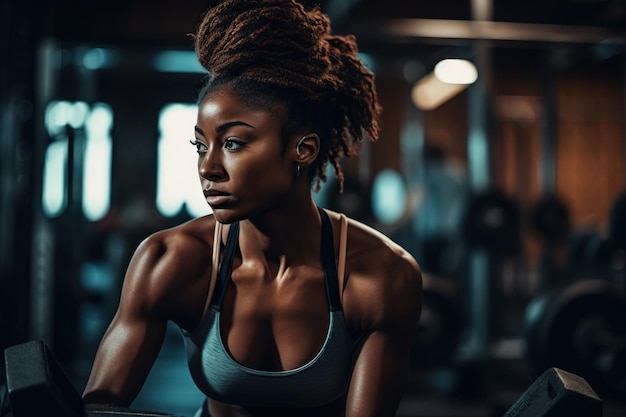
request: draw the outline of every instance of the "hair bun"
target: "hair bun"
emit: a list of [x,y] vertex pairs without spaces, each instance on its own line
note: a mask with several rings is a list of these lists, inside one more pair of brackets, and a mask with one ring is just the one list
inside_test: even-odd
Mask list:
[[302,74],[310,74],[311,78],[320,78],[328,68],[328,44],[323,38],[330,33],[330,21],[320,10],[306,11],[303,6],[291,0],[226,0],[208,11],[203,18],[195,38],[195,48],[200,64],[213,76],[243,75],[249,72],[261,71],[270,73],[278,67],[284,70]]

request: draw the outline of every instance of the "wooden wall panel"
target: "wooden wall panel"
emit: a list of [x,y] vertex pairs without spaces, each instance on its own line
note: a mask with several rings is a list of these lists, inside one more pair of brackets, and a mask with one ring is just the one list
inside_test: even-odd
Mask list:
[[557,83],[557,109],[558,117],[556,181],[558,190],[570,205],[573,224],[578,227],[585,225],[604,227],[612,204],[616,196],[625,186],[624,144],[623,95],[624,87],[619,77],[600,75],[594,76],[568,75],[560,77]]

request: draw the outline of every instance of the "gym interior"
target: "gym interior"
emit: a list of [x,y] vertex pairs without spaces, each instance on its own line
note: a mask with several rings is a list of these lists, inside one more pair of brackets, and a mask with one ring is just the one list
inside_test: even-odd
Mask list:
[[[336,33],[357,35],[360,55],[374,74],[383,110],[380,142],[362,144],[358,157],[343,164],[346,180],[342,195],[333,177],[315,196],[319,205],[341,211],[380,230],[408,249],[419,262],[424,274],[424,303],[420,325],[413,336],[409,381],[397,417],[626,416],[626,4],[620,0],[441,0],[437,2],[392,0],[306,0],[329,14]],[[195,121],[194,96],[203,79],[189,36],[212,1],[135,0],[2,0],[0,12],[0,350],[35,340],[44,341],[75,390],[82,392],[98,342],[116,308],[124,272],[135,246],[150,233],[208,213],[195,173],[195,153],[179,151],[180,140],[187,140]],[[172,326],[157,362],[132,408],[184,416],[192,416],[203,399],[188,374],[180,333]],[[530,411],[512,407],[526,395],[527,403],[553,401],[561,387],[569,396],[560,402],[560,411]],[[547,372],[561,381],[557,388],[527,393]],[[6,395],[9,361],[4,358],[0,380],[1,391]],[[570,377],[585,382],[592,391],[572,392]],[[601,403],[601,410],[580,414],[584,402]]]

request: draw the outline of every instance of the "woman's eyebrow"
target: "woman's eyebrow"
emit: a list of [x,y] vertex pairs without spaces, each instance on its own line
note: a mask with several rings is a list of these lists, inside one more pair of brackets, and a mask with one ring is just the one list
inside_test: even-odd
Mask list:
[[[247,123],[240,121],[231,121],[233,122],[228,122],[223,124],[216,127],[216,133],[220,133],[227,130],[232,127],[235,126],[244,126],[252,128],[254,128],[255,127]],[[200,135],[205,136],[205,134],[203,130],[197,126],[194,126],[195,131],[200,134]]]
[[220,133],[234,126],[244,126],[248,127],[253,128],[255,127],[251,125],[242,121],[231,121],[233,122],[228,122],[223,124],[216,127],[216,133]]

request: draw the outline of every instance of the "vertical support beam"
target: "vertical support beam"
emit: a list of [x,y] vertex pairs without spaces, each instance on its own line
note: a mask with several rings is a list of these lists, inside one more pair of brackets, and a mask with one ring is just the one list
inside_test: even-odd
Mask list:
[[[540,144],[539,165],[538,170],[540,198],[546,195],[556,193],[556,151],[557,117],[554,76],[551,61],[551,51],[548,47],[540,52],[540,62],[539,79],[541,95]],[[553,287],[555,278],[556,265],[554,255],[554,246],[547,242],[542,242],[542,252],[540,258],[540,281],[539,292]]]
[[[493,84],[491,58],[491,47],[487,40],[476,40],[474,44],[475,54],[475,63],[479,75],[477,80],[468,90],[468,124],[469,128],[468,147],[468,159],[470,183],[474,191],[478,193],[485,191],[493,184],[493,167],[491,151],[493,138]],[[473,249],[468,255],[468,262],[467,269],[468,279],[470,326],[472,336],[470,344],[470,355],[479,360],[488,358],[491,341],[491,308],[490,297],[492,282],[492,272],[490,254],[482,250]],[[492,0],[472,0],[472,7],[473,19],[483,21],[491,20]]]
[[37,182],[42,180],[37,177],[37,162],[33,157],[36,146],[36,72],[37,65],[36,50],[42,27],[43,6],[27,0],[19,2],[3,0],[0,11],[0,59],[2,66],[0,73],[0,124],[1,128],[0,143],[1,149],[0,188],[1,192],[0,214],[2,230],[0,234],[0,329],[0,349],[24,341],[29,337],[30,316],[29,301],[32,265],[33,225],[33,207],[40,207],[37,191]]
[[54,241],[52,228],[42,209],[41,199],[43,184],[43,171],[47,141],[47,132],[45,131],[44,116],[46,106],[53,96],[54,84],[54,61],[57,51],[56,45],[53,41],[44,39],[38,42],[36,46],[36,93],[34,99],[33,126],[32,165],[32,194],[36,197],[32,209],[32,231],[33,241],[31,247],[32,268],[31,273],[29,339],[44,340],[52,349],[54,345],[53,334],[54,310]]
[[[0,72],[0,142],[0,306],[0,351],[22,340],[25,336],[26,304],[27,286],[23,280],[18,280],[18,276],[24,272],[18,265],[18,253],[23,244],[23,234],[29,235],[28,227],[18,231],[19,226],[16,221],[19,211],[19,188],[16,157],[18,144],[16,137],[19,132],[19,125],[17,121],[18,101],[15,90],[20,84],[15,67],[17,57],[15,48],[21,46],[20,40],[15,37],[17,21],[14,17],[15,10],[19,5],[9,0],[3,0],[0,4]],[[4,361],[0,361],[0,386],[4,378]]]
[[[623,104],[622,108],[623,112],[622,123],[623,150],[624,164],[624,177],[626,180],[626,52],[623,52],[621,61],[622,65],[622,94],[623,98],[622,100]],[[626,188],[626,183],[622,185]],[[625,282],[626,285],[626,279]]]
[[[413,211],[415,210],[416,192],[424,189],[424,129],[423,112],[412,102],[409,85],[405,99],[406,107],[406,115],[400,138],[400,157],[402,158],[400,162],[401,172],[406,180],[407,190],[407,203],[409,208]],[[410,242],[405,242],[405,247],[418,259],[422,257],[422,216],[411,213],[410,228],[405,228],[405,235]]]
[[547,194],[555,192],[556,182],[556,150],[557,118],[554,75],[550,59],[550,51],[548,47],[541,53],[540,72],[540,80],[542,111],[540,145],[540,170],[539,175],[541,190],[541,194]]
[[490,135],[490,125],[488,85],[489,70],[488,57],[489,51],[486,45],[475,45],[476,53],[476,63],[479,75],[478,81],[468,88],[468,151],[467,149],[470,182],[473,189],[478,192],[486,190],[490,186],[491,179],[490,144],[491,140]]

